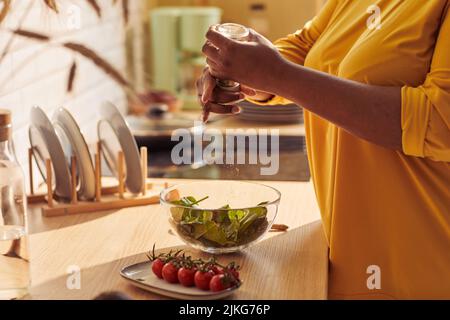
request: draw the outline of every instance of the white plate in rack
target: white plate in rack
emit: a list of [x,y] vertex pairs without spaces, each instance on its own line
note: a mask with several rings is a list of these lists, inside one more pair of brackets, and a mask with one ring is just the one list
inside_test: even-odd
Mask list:
[[53,126],[53,125],[43,110],[38,107],[33,107],[30,114],[30,118],[29,139],[37,165],[45,181],[47,179],[46,170],[46,160],[50,159],[52,163],[53,181],[54,183],[55,193],[57,197],[67,200],[71,198],[71,179],[68,165],[62,146]]
[[122,269],[120,273],[123,278],[124,278],[133,285],[140,288],[153,293],[171,298],[183,300],[219,300],[227,297],[233,294],[237,290],[238,290],[241,285],[218,292],[204,291],[194,287],[185,287],[179,284],[171,284],[157,277],[153,273],[151,267],[151,262],[149,261],[128,266]]
[[77,160],[77,174],[79,178],[78,193],[80,199],[87,200],[92,200],[95,196],[95,174],[93,165],[89,150],[84,138],[78,125],[70,113],[65,108],[59,108],[54,115],[53,121],[56,132],[62,144],[68,162],[71,162],[71,155],[75,155]]
[[142,174],[142,170],[139,152],[136,142],[124,118],[115,105],[106,101],[100,108],[100,115],[102,120],[98,124],[98,138],[102,145],[102,152],[108,166],[113,173],[117,176],[117,161],[119,151],[123,151],[125,160],[125,170],[126,178],[125,183],[128,190],[132,193],[139,194],[142,190],[143,183]]

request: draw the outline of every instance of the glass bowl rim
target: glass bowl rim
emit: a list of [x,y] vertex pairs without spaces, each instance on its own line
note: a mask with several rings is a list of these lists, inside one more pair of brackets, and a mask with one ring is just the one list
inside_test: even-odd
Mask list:
[[262,207],[266,207],[272,205],[279,205],[281,198],[281,192],[277,189],[271,186],[262,183],[245,181],[235,181],[233,180],[228,182],[233,182],[246,184],[249,185],[254,185],[267,188],[273,190],[277,194],[277,198],[275,200],[259,205],[252,206],[227,209],[215,208],[212,209],[208,208],[194,208],[186,206],[174,204],[164,199],[164,197],[169,192],[176,189],[176,187],[184,186],[188,186],[192,184],[213,182],[214,181],[226,182],[228,180],[209,180],[211,181],[205,180],[207,181],[200,181],[184,183],[180,183],[162,190],[160,194],[160,203],[164,203],[164,204],[179,208],[192,209],[207,211],[219,211],[242,210],[249,210],[255,208]]

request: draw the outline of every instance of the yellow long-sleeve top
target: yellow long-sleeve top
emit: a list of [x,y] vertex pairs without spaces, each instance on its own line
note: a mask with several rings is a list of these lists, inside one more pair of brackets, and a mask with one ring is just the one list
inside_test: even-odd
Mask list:
[[[329,298],[450,298],[450,0],[329,0],[320,13],[302,29],[276,42],[276,46],[286,58],[296,63],[340,77],[369,84],[402,87],[401,124],[403,135],[403,152],[391,151],[363,140],[305,110],[306,138],[313,180],[330,249]],[[379,6],[382,24],[377,28],[377,9],[371,5]],[[287,103],[282,97],[275,97],[270,104]]]

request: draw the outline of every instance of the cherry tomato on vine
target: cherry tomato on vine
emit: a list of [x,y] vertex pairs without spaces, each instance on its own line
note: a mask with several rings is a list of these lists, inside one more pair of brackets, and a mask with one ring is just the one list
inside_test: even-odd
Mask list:
[[210,289],[210,282],[214,274],[212,271],[200,271],[200,270],[195,273],[194,281],[196,286],[196,287],[202,290],[206,290],[206,291]]
[[223,270],[222,268],[217,266],[213,266],[211,269],[211,270],[215,275],[222,274],[223,274]]
[[178,279],[181,284],[186,287],[190,287],[194,286],[195,282],[194,278],[197,271],[195,268],[190,268],[192,269],[181,267],[178,271]]
[[210,290],[214,292],[217,292],[222,291],[231,287],[232,287],[232,283],[231,279],[224,274],[218,274],[220,275],[216,275],[211,279],[210,284]]
[[162,269],[162,275],[163,279],[170,283],[178,283],[178,267],[172,262],[168,262],[170,263],[166,263]]
[[165,262],[158,258],[152,262],[152,270],[155,275],[159,278],[161,279],[163,278],[162,274],[162,270],[165,264]]
[[233,268],[232,269],[228,269],[231,274],[233,275],[236,280],[239,280],[239,275],[240,277],[239,271]]

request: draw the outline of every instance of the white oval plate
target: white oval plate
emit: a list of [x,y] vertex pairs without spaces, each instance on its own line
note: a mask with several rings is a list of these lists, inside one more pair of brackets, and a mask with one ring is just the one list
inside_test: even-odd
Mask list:
[[151,292],[164,296],[176,299],[185,300],[217,300],[225,298],[229,296],[239,289],[240,285],[220,292],[204,291],[194,287],[185,287],[179,284],[171,284],[157,277],[153,273],[151,269],[151,262],[149,261],[128,266],[122,269],[120,275],[135,286],[145,290]]
[[63,144],[69,143],[68,144],[65,154],[69,162],[72,154],[76,155],[77,161],[77,170],[79,177],[79,189],[78,193],[80,198],[84,200],[90,200],[94,198],[95,194],[95,173],[88,147],[77,123],[71,114],[64,108],[60,108],[54,113],[53,120],[54,126],[58,136],[62,140],[70,140]]
[[[102,144],[102,149],[107,163],[111,171],[117,175],[117,153],[118,151],[117,140],[120,145],[120,149],[124,152],[124,156],[126,165],[126,186],[129,191],[136,194],[141,193],[143,182],[142,175],[142,171],[139,152],[136,142],[125,120],[115,105],[106,101],[100,109],[101,120],[98,125],[98,137]],[[113,138],[109,132],[108,124],[113,131],[116,139]]]
[[55,194],[60,198],[67,200],[71,198],[71,179],[68,164],[63,149],[52,124],[43,110],[38,107],[33,107],[30,114],[30,119],[29,140],[39,169],[44,180],[46,180],[46,170],[45,161],[47,157],[50,157],[54,174],[53,175],[55,187]]

